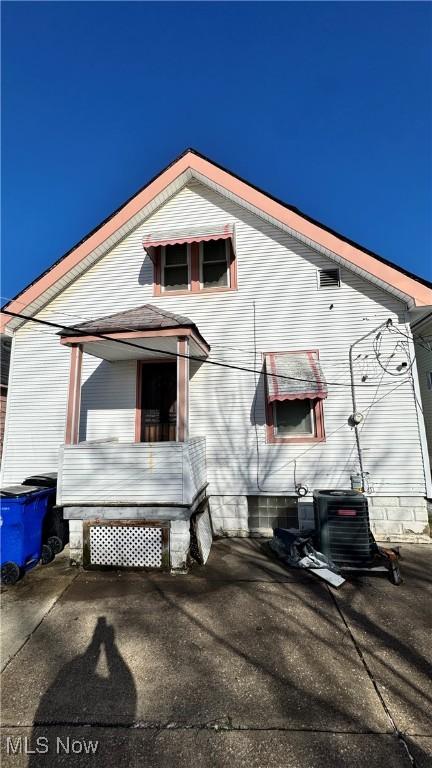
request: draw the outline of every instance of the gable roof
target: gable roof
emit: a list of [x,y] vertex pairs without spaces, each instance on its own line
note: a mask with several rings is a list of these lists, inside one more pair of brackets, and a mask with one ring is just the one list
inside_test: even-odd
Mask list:
[[[320,251],[332,259],[345,265],[395,295],[411,307],[432,305],[432,283],[407,271],[304,214],[300,210],[281,201],[207,158],[193,149],[188,149],[151,180],[126,202],[2,308],[12,311],[34,313],[99,257],[171,195],[183,187],[191,178],[195,178],[270,221],[303,242]],[[10,316],[2,315],[2,329],[11,321]]]

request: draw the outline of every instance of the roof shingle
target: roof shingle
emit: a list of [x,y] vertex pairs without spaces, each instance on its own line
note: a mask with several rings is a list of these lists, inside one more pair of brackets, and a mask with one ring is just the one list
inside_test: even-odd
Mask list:
[[[161,310],[149,304],[146,304],[133,309],[103,317],[74,326],[74,332],[79,331],[89,335],[97,333],[112,333],[117,332],[157,330],[167,328],[193,328],[199,333],[197,327],[193,321],[186,317],[169,312],[165,310]],[[58,334],[63,337],[71,336],[71,331],[62,331]]]

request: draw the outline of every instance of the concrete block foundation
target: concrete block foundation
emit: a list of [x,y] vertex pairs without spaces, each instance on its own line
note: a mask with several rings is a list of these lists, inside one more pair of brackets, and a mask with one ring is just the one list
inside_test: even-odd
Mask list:
[[[268,502],[268,510],[260,509],[257,517],[257,509],[255,500],[257,496],[210,496],[210,510],[214,533],[219,536],[271,536],[273,528],[271,521],[283,527],[298,527],[303,531],[314,527],[313,501],[311,497],[300,498],[294,497],[274,497],[274,503]],[[373,496],[368,498],[370,521],[373,534],[378,541],[417,543],[432,543],[428,518],[428,503],[424,497]],[[280,499],[281,503],[277,504],[275,499]],[[296,510],[293,515],[293,504]]]
[[[299,527],[303,532],[314,527],[313,498],[279,497],[262,497],[241,495],[237,496],[211,496],[209,500],[212,525],[215,536],[239,537],[258,536],[272,536],[273,527]],[[373,496],[368,498],[371,529],[377,541],[399,543],[432,543],[428,518],[428,502],[422,497]],[[190,519],[169,520],[169,565],[171,569],[181,571],[186,569],[190,542]],[[83,520],[69,519],[70,539],[70,557],[72,564],[83,565]]]
[[432,543],[428,518],[428,507],[427,500],[422,497],[383,497],[369,497],[369,510],[371,527],[376,539],[389,542]]

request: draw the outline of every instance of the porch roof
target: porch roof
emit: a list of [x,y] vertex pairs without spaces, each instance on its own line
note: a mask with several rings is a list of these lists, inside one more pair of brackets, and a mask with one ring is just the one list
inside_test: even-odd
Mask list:
[[108,360],[114,360],[153,357],[158,356],[167,357],[166,352],[175,352],[177,337],[188,337],[191,343],[190,354],[203,357],[208,355],[210,347],[192,320],[186,317],[163,310],[148,304],[133,309],[88,321],[74,326],[70,329],[59,332],[62,345],[81,344],[86,353]]

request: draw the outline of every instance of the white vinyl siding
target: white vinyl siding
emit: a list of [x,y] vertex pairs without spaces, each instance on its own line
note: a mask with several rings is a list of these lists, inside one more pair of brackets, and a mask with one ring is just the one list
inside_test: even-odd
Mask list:
[[432,321],[429,324],[421,327],[421,336],[415,339],[415,352],[418,372],[421,397],[421,402],[424,418],[429,457],[432,466]]
[[[115,443],[69,446],[62,447],[62,471],[58,481],[58,504],[77,505],[91,503],[103,505],[107,503],[151,504],[156,501],[160,504],[191,504],[206,482],[205,451],[205,439],[182,443]],[[197,466],[192,471],[191,465],[194,460]]]
[[[192,364],[190,387],[190,436],[206,437],[209,493],[225,495],[284,494],[294,492],[294,476],[309,488],[346,487],[358,466],[354,433],[347,422],[352,410],[348,357],[349,345],[389,318],[406,333],[405,305],[358,275],[341,268],[341,286],[329,302],[329,291],[317,290],[316,270],[333,268],[332,261],[200,183],[192,182],[171,198],[39,313],[40,318],[71,324],[122,311],[147,303],[192,318],[211,347],[211,359],[261,369],[263,352],[303,349],[319,349],[322,368],[330,382],[344,382],[344,387],[329,386],[329,395],[324,404],[326,441],[305,447],[300,444],[266,444],[265,408],[263,376],[204,364]],[[57,469],[59,447],[63,443],[70,352],[60,345],[56,332],[28,324],[16,332],[9,394],[3,483],[20,482],[26,474]],[[363,460],[377,493],[384,495],[424,495],[425,486],[415,402],[410,381],[391,393],[398,382],[385,375],[374,362],[371,338],[358,346],[355,367],[358,409],[369,414],[360,428]],[[186,220],[189,226],[235,223],[238,291],[153,297],[153,264],[141,245],[146,232],[183,226]],[[84,355],[84,384],[81,438],[113,436],[126,443],[134,439],[135,366],[108,363]],[[370,386],[361,389],[361,379],[366,373]],[[385,395],[369,412],[368,408]]]

